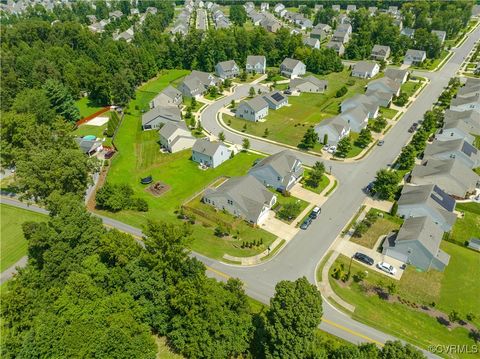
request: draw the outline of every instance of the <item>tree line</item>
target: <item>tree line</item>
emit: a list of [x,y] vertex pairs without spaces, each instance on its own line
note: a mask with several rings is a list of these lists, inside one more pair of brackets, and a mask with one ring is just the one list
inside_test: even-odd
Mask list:
[[366,358],[398,359],[425,358],[421,353],[410,345],[403,345],[399,342],[389,342],[380,350],[373,344],[351,345],[329,340],[317,330],[322,318],[322,299],[316,287],[303,278],[293,281],[282,281],[277,284],[269,306],[254,312],[239,279],[230,279],[223,283],[207,277],[202,263],[190,256],[186,248],[191,239],[189,226],[150,221],[145,227],[142,245],[129,236],[116,230],[107,230],[99,219],[89,214],[82,203],[72,195],[52,195],[46,205],[50,212],[50,218],[45,222],[25,222],[22,227],[28,243],[28,263],[8,285],[2,296],[1,308],[2,320],[2,358],[62,357],[155,358],[157,350],[153,336],[165,336],[172,350],[189,358],[225,358],[229,357],[262,358],[327,358],[331,359]]

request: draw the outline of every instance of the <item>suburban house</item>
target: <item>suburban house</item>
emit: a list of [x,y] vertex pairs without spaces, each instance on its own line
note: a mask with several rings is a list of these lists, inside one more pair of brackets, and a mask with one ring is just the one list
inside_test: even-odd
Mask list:
[[279,3],[277,4],[276,4],[273,11],[278,14],[281,11],[285,9],[285,6],[283,4]]
[[425,61],[426,57],[426,52],[422,50],[408,49],[405,55],[403,63],[405,65],[419,65]]
[[236,117],[244,119],[251,121],[258,121],[268,115],[268,111],[269,107],[268,103],[261,97],[263,96],[258,96],[251,99],[240,102],[237,108],[235,115]]
[[262,98],[268,103],[268,107],[271,109],[276,110],[288,104],[288,97],[280,92],[278,91],[274,91],[269,93],[262,95]]
[[178,88],[184,97],[191,97],[191,98],[200,96],[205,93],[210,86],[214,86],[218,85],[220,80],[214,77],[212,74],[200,71],[194,70],[188,75],[184,79],[180,84]]
[[298,60],[290,58],[285,58],[283,62],[281,63],[280,68],[280,74],[291,79],[298,77],[305,74],[306,70],[306,67],[304,63]]
[[204,203],[211,205],[222,211],[225,210],[235,216],[240,217],[253,224],[260,224],[267,219],[269,211],[276,202],[276,196],[254,177],[249,175],[241,177],[234,177],[227,180],[219,186],[215,188],[210,188],[205,191],[202,199]]
[[472,110],[478,113],[480,113],[480,94],[476,94],[468,97],[458,97],[454,98],[451,100],[450,109],[456,111],[465,111]]
[[218,77],[219,77],[223,79],[228,79],[233,78],[239,76],[240,72],[240,70],[238,66],[234,60],[228,60],[230,61],[225,61],[217,63],[215,66],[215,71]]
[[409,76],[409,72],[406,70],[397,69],[393,68],[387,68],[384,73],[385,77],[387,77],[393,80],[398,83],[403,84],[407,81]]
[[320,41],[326,37],[326,34],[324,30],[317,28],[313,28],[309,35],[310,38],[321,40]]
[[475,126],[471,126],[461,118],[445,120],[442,128],[438,130],[435,135],[435,139],[439,141],[449,141],[458,139],[467,141],[468,143],[473,144],[475,140],[475,138],[472,134],[480,135],[480,122]]
[[327,24],[324,24],[320,23],[316,25],[315,24],[314,28],[322,31],[326,33],[330,33],[332,30],[331,26]]
[[212,142],[206,139],[197,139],[192,149],[192,160],[204,166],[208,167],[215,168],[230,158],[232,151],[227,148],[224,143],[220,142]]
[[455,111],[447,109],[444,115],[444,125],[452,121],[459,119],[465,122],[470,128],[469,132],[476,135],[480,135],[480,113],[471,110],[465,111]]
[[377,62],[361,61],[353,65],[353,70],[352,68],[351,76],[355,77],[364,78],[364,79],[368,78],[372,78],[378,74],[380,70],[380,67]]
[[183,122],[180,109],[175,106],[159,106],[161,107],[156,107],[147,112],[142,115],[142,129],[145,130],[159,129],[163,124],[170,123],[179,123]]
[[159,133],[159,141],[162,147],[171,153],[175,153],[192,147],[196,141],[195,137],[192,136],[191,132],[187,130],[183,123],[178,124],[174,123],[166,123],[160,128]]
[[382,77],[382,78],[374,80],[369,82],[367,86],[367,96],[369,92],[377,91],[389,93],[393,95],[394,96],[399,96],[401,88],[401,84],[395,81],[388,77]]
[[332,37],[330,41],[343,43],[344,44],[348,43],[348,42],[350,39],[350,35],[348,32],[336,30],[332,36]]
[[321,80],[314,76],[310,76],[303,78],[298,78],[290,80],[289,88],[291,91],[311,93],[320,93],[326,90],[328,84],[326,80]]
[[353,30],[352,26],[348,23],[342,23],[344,24],[340,24],[336,27],[336,31],[346,33],[350,35],[351,35]]
[[359,132],[363,129],[367,127],[368,123],[369,114],[367,110],[362,106],[357,107],[349,109],[339,115],[342,119],[343,118],[350,127],[353,132]]
[[170,85],[169,85],[156,96],[150,103],[150,108],[161,106],[181,106],[183,100],[182,93]]
[[437,30],[432,30],[431,33],[436,35],[442,44],[445,42],[446,38],[446,33],[445,31]]
[[344,52],[345,52],[345,48],[342,42],[338,42],[330,40],[327,44],[326,47],[334,50],[339,56],[343,56]]
[[332,10],[339,12],[340,12],[341,8],[340,5],[332,5]]
[[374,46],[371,53],[371,58],[380,61],[386,61],[390,55],[391,50],[389,46],[378,45],[374,45]]
[[369,6],[367,10],[368,10],[368,11],[371,16],[375,15],[376,11],[377,13],[378,8],[375,6]]
[[325,138],[327,139],[326,143],[330,145],[335,145],[344,137],[349,135],[351,129],[349,123],[343,118],[339,114],[337,116],[330,118],[324,120],[317,124],[314,129],[318,136],[321,143],[324,143]]
[[398,6],[389,6],[387,12],[395,16],[399,14]]
[[467,79],[464,85],[457,90],[457,92],[456,96],[459,97],[469,97],[471,96],[480,94],[480,80],[472,78],[467,78]]
[[311,38],[305,38],[303,42],[305,46],[307,46],[311,48],[319,49],[320,47],[320,41],[318,38],[314,38],[310,37]]
[[87,139],[80,137],[75,137],[75,140],[77,144],[83,153],[89,155],[87,156],[91,156],[104,149],[103,148],[102,141],[94,139]]
[[339,24],[349,24],[351,23],[351,19],[349,18],[347,14],[340,14],[337,18],[338,25]]
[[408,36],[406,37],[413,38],[415,33],[415,29],[407,27],[404,27],[401,31],[401,35]]
[[369,118],[377,118],[379,111],[379,106],[376,98],[362,94],[358,94],[346,99],[341,103],[341,110],[342,114],[347,111],[352,109],[359,108],[363,108],[367,114]]
[[123,14],[120,10],[116,10],[114,11],[109,13],[109,18],[113,19],[114,20],[120,19],[123,15]]
[[472,144],[463,139],[451,139],[453,140],[444,141],[434,140],[433,143],[427,145],[426,149],[424,151],[424,159],[433,158],[443,160],[453,158],[457,159],[467,166],[472,169],[480,166],[480,152]]
[[423,162],[422,165],[416,165],[411,172],[410,181],[411,183],[420,185],[427,184],[435,184],[447,193],[458,198],[465,198],[469,194],[474,192],[478,185],[480,177],[461,161],[455,158],[452,158],[447,160],[429,159]]
[[130,28],[120,33],[117,32],[112,36],[115,41],[121,40],[122,39],[129,43],[133,40],[134,36],[134,29],[132,28]]
[[440,244],[443,237],[443,230],[428,217],[407,218],[396,235],[390,235],[385,241],[383,247],[383,254],[414,266],[425,271],[432,269],[443,271],[448,264],[450,259],[449,255],[440,249]]
[[421,185],[417,186],[407,184],[403,187],[401,195],[398,201],[398,206],[397,215],[405,218],[426,216],[441,227],[444,232],[450,232],[458,216],[454,213],[456,203],[454,199],[434,184]]
[[268,186],[280,191],[288,191],[302,178],[304,170],[302,166],[302,163],[291,150],[283,150],[260,161],[251,168],[248,173],[266,186]]
[[390,93],[381,91],[382,90],[370,90],[372,91],[368,91],[367,90],[366,95],[371,98],[376,100],[374,101],[380,106],[385,107],[389,107],[392,101],[393,97],[394,96]]
[[269,8],[269,3],[267,2],[262,2],[260,6],[261,11],[267,11]]
[[265,56],[261,56],[249,55],[248,57],[247,55],[246,67],[246,71],[249,73],[257,73],[264,74],[266,71],[266,58]]
[[356,5],[350,4],[351,5],[347,5],[346,11],[347,13],[351,12],[355,12],[357,9]]

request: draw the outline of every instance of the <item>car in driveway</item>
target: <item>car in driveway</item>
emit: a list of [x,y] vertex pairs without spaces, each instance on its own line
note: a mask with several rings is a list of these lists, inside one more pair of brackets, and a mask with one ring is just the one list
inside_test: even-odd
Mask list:
[[394,275],[396,274],[397,270],[393,266],[386,262],[380,262],[377,264],[377,268],[389,274]]
[[327,151],[327,152],[332,154],[336,152],[337,148],[337,147],[333,145],[334,146],[330,146],[328,150]]
[[312,221],[312,218],[311,217],[307,217],[303,222],[300,227],[302,230],[306,230],[308,228]]
[[374,259],[365,254],[360,252],[356,252],[353,257],[355,259],[365,264],[370,265],[370,266],[374,264]]

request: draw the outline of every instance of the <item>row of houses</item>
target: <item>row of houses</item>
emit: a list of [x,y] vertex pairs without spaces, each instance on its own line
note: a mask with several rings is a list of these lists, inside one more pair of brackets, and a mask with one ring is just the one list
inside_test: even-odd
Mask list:
[[194,10],[192,4],[186,4],[182,11],[178,14],[173,26],[172,27],[170,32],[172,35],[179,34],[185,35],[188,33],[190,26],[191,17]]
[[[434,269],[442,271],[449,264],[450,256],[439,248],[445,231],[450,232],[457,218],[455,211],[455,198],[463,198],[475,192],[480,186],[480,177],[472,169],[480,167],[480,154],[477,148],[473,145],[474,135],[480,136],[480,111],[474,109],[456,110],[451,109],[445,111],[443,127],[436,133],[433,142],[428,144],[424,152],[421,164],[415,166],[410,174],[409,183],[405,185],[398,201],[398,209],[397,214],[403,217],[405,221],[397,234],[393,234],[388,236],[383,246],[383,253],[424,270]],[[478,93],[480,86],[480,80],[468,79],[465,85],[458,90],[457,98],[468,97],[473,93]]]
[[217,187],[207,189],[202,197],[203,202],[216,208],[222,211],[226,211],[235,216],[243,218],[248,222],[252,224],[258,225],[265,221],[271,208],[275,205],[277,198],[275,194],[266,188],[269,187],[281,191],[288,191],[302,178],[304,170],[301,162],[291,150],[284,150],[261,160],[253,166],[245,176],[230,178]]
[[[378,116],[380,107],[386,107],[390,106],[392,99],[400,94],[401,85],[407,81],[409,73],[405,70],[391,69],[386,69],[384,77],[369,82],[365,94],[359,94],[344,100],[341,104],[341,114],[324,120],[315,126],[315,131],[318,135],[321,142],[325,142],[330,145],[337,145],[342,138],[348,136],[351,131],[358,132],[367,127],[369,119],[373,119]],[[352,75],[364,78],[369,78],[378,74],[377,64],[372,62],[359,62],[352,68]]]
[[213,4],[210,8],[210,13],[211,11],[213,21],[216,29],[225,28],[227,28],[231,26],[231,22],[228,16],[226,16],[217,4]]

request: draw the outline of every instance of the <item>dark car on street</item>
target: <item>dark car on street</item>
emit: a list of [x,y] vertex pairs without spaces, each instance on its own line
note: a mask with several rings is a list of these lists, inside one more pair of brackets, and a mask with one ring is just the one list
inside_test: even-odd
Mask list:
[[307,217],[301,225],[300,227],[302,230],[306,230],[308,228],[312,221],[312,218],[311,217]]
[[374,260],[372,258],[365,254],[358,252],[357,251],[353,257],[353,258],[363,263],[368,265],[372,265],[374,264]]

